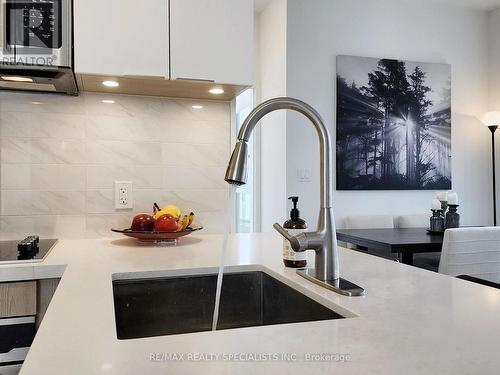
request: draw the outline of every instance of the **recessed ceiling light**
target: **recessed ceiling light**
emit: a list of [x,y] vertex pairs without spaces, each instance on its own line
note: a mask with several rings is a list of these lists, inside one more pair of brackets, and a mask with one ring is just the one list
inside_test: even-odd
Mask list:
[[220,95],[224,93],[224,90],[221,88],[213,88],[209,90],[209,93],[216,95]]
[[36,105],[41,105],[44,103],[37,101],[32,101],[31,104]]
[[204,107],[201,105],[192,105],[192,108],[195,109],[201,109]]
[[114,88],[119,86],[119,83],[116,81],[110,80],[106,80],[108,81],[103,81],[102,83],[104,86]]
[[2,80],[6,81],[19,82],[34,82],[32,78],[19,76],[1,76]]
[[105,99],[101,101],[103,102],[101,103],[109,104],[113,104],[116,102],[113,100]]

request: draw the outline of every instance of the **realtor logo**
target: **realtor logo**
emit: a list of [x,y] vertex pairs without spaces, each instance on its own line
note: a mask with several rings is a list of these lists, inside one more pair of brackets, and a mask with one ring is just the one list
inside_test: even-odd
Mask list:
[[[3,52],[3,63],[50,65],[54,62],[54,49],[61,49],[62,41],[61,18],[61,0],[34,0],[30,1],[6,0],[2,6]],[[36,56],[35,60],[31,56]]]

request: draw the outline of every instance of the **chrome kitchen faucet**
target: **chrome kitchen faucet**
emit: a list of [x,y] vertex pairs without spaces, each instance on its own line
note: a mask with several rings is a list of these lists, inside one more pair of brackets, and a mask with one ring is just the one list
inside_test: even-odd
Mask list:
[[264,102],[254,108],[245,120],[240,130],[238,138],[227,168],[225,179],[229,184],[242,185],[247,182],[247,157],[248,147],[247,143],[256,125],[265,115],[276,110],[289,109],[300,113],[309,119],[316,129],[319,138],[320,150],[320,210],[317,231],[302,233],[295,236],[290,235],[282,226],[276,223],[272,226],[290,242],[293,250],[297,252],[305,251],[310,249],[315,250],[315,268],[309,268],[297,270],[299,275],[321,286],[347,296],[360,296],[365,294],[364,289],[340,277],[336,234],[332,203],[332,181],[331,176],[332,156],[330,135],[320,115],[310,105],[297,99],[285,97],[277,97]]

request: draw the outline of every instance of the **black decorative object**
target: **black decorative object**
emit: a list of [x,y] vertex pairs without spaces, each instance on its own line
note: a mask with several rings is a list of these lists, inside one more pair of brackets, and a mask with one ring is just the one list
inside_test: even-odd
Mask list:
[[440,233],[444,232],[445,228],[445,224],[444,219],[442,215],[442,210],[438,210],[432,209],[432,216],[430,219],[430,227],[429,231],[432,233]]
[[461,227],[460,226],[460,214],[457,213],[457,209],[459,205],[449,204],[448,207],[448,211],[446,214],[446,229],[457,228]]
[[337,56],[337,170],[337,190],[451,190],[451,66],[446,64],[423,63],[395,60],[348,56]]

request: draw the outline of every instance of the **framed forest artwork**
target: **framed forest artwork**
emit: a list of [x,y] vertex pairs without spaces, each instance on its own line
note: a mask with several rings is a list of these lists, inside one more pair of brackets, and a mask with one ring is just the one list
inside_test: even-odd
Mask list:
[[446,64],[424,63],[350,56],[337,56],[337,111],[336,134],[336,166],[337,190],[451,190],[451,66]]

